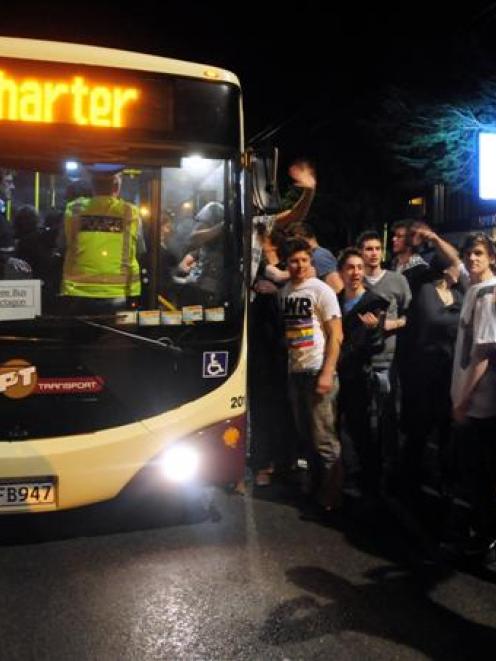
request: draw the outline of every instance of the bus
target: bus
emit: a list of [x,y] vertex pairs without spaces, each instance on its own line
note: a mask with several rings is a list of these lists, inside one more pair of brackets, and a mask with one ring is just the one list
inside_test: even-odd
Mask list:
[[0,37],[0,210],[2,217],[0,251],[0,514],[43,512],[68,509],[111,500],[142,479],[154,490],[189,484],[229,485],[244,479],[246,419],[246,235],[243,155],[242,98],[237,76],[219,68],[119,50],[57,42]]

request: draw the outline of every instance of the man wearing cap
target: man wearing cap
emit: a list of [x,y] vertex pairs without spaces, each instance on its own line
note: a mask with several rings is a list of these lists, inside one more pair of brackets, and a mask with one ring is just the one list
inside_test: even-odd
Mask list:
[[94,196],[86,198],[79,198],[67,206],[64,221],[64,228],[66,249],[63,269],[62,294],[68,297],[78,313],[110,313],[126,306],[128,297],[138,297],[141,293],[140,270],[137,257],[139,237],[139,213],[137,207],[119,197],[123,166],[112,164],[96,164],[87,168],[92,173]]

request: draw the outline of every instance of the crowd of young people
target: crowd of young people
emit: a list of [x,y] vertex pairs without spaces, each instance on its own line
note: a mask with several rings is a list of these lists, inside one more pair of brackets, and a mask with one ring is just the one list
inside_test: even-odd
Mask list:
[[[487,234],[468,234],[459,251],[422,221],[403,221],[392,226],[392,258],[387,269],[381,236],[374,230],[364,232],[336,258],[319,246],[312,228],[301,224],[305,214],[292,210],[281,216],[262,217],[256,239],[260,257],[252,276],[252,306],[250,324],[252,341],[250,392],[253,417],[251,462],[256,486],[263,486],[306,463],[310,477],[310,502],[316,518],[331,523],[351,494],[371,511],[386,498],[395,497],[412,507],[420,501],[426,482],[446,501],[463,499],[471,511],[465,525],[456,529],[456,543],[477,548],[482,560],[496,547],[496,247]],[[302,199],[311,200],[316,184],[311,168],[301,180]]]

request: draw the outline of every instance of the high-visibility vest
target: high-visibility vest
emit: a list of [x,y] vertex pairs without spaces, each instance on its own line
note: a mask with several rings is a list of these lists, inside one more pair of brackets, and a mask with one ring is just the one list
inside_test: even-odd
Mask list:
[[97,298],[118,298],[130,296],[137,296],[141,293],[140,272],[136,253],[138,236],[139,214],[137,207],[117,197],[104,195],[77,199],[67,205],[64,220],[66,243],[62,287],[62,294],[69,296]]

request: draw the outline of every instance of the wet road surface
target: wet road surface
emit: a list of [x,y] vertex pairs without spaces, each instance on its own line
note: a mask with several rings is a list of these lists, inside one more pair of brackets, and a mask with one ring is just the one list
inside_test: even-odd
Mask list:
[[496,653],[496,584],[431,560],[417,539],[401,529],[393,516],[384,511],[348,518],[332,527],[301,519],[300,512],[285,492],[272,487],[244,496],[213,490],[203,495],[201,500],[167,509],[160,498],[151,503],[137,502],[130,507],[118,502],[62,514],[0,520],[0,659],[10,659],[327,659],[493,659]]

